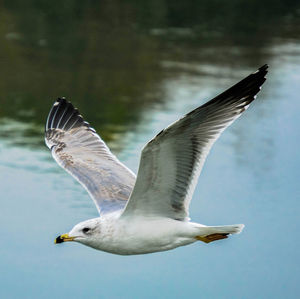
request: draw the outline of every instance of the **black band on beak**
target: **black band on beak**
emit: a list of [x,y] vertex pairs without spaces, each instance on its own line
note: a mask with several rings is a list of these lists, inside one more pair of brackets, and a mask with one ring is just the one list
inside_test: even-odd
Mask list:
[[64,241],[65,240],[60,237],[62,236],[58,236],[55,240],[55,244],[63,243]]

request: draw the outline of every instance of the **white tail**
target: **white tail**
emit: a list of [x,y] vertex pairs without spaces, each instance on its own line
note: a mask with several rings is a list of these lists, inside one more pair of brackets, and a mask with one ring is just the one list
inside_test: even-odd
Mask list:
[[228,238],[226,237],[230,234],[238,234],[243,230],[244,226],[244,224],[235,224],[235,225],[215,226],[202,226],[199,230],[198,234],[195,237],[196,239],[204,242],[207,243],[218,240]]
[[243,230],[244,226],[244,224],[237,224],[233,225],[215,226],[209,226],[201,227],[201,233],[203,233],[203,235],[215,234],[216,233],[234,234],[238,234]]

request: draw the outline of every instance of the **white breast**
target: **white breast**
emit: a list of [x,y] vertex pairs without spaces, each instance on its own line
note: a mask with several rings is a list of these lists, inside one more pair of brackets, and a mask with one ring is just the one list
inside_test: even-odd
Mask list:
[[151,218],[137,217],[137,218],[108,220],[103,223],[101,227],[101,236],[92,244],[88,244],[93,248],[117,254],[125,255],[136,254],[142,254],[172,249],[176,247],[189,244],[196,241],[193,237],[195,231],[190,222],[177,221],[169,218]]

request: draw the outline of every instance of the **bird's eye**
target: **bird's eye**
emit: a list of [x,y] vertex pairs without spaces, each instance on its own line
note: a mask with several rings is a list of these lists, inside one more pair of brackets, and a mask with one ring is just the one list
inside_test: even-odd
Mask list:
[[81,230],[85,233],[86,233],[90,231],[90,228],[86,227]]

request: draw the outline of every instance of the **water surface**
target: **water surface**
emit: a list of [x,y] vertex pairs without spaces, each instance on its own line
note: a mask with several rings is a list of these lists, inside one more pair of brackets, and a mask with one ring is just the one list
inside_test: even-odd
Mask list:
[[[0,27],[0,62],[1,66],[0,83],[0,208],[1,212],[0,281],[0,298],[7,298],[166,298],[294,298],[299,291],[299,226],[300,170],[299,139],[300,49],[297,1],[289,1],[289,7],[280,1],[266,12],[263,8],[252,21],[257,1],[247,1],[247,8],[222,4],[220,8],[236,12],[222,17],[218,15],[212,1],[204,1],[201,9],[190,1],[185,5],[171,5],[163,1],[121,4],[117,1],[99,5],[88,2],[77,5],[75,0],[58,7],[31,1],[26,9],[23,3],[7,4],[1,11],[3,22]],[[56,164],[43,142],[43,127],[49,110],[56,97],[64,95],[72,101],[122,161],[136,172],[138,168],[140,150],[146,142],[167,125],[229,87],[265,63],[271,65],[268,79],[257,99],[242,117],[237,120],[215,144],[204,167],[191,204],[191,220],[209,225],[243,223],[247,226],[241,235],[207,245],[199,243],[167,252],[138,256],[123,257],[100,252],[78,244],[53,245],[53,240],[59,234],[69,231],[76,222],[97,216],[97,211],[83,188]]]

